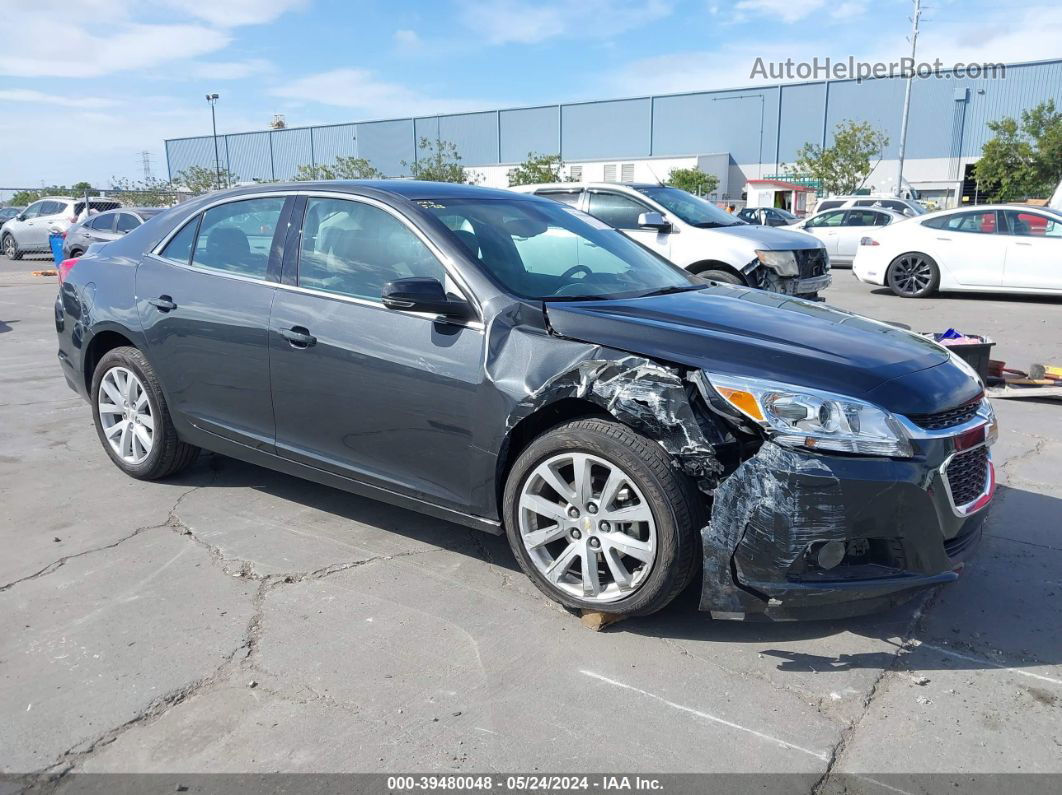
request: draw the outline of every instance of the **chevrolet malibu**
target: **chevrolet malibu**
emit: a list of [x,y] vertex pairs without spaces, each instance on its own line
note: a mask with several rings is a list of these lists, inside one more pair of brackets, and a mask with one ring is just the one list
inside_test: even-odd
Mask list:
[[88,400],[102,448],[119,469],[137,479],[163,479],[186,467],[205,449],[507,537],[518,563],[541,591],[565,606],[625,615],[652,614],[700,576],[700,607],[717,617],[782,619],[853,614],[896,604],[930,586],[955,580],[978,536],[996,482],[989,447],[995,437],[995,418],[975,374],[943,347],[907,332],[799,298],[700,280],[596,219],[555,201],[509,192],[409,180],[255,186],[209,195],[162,213],[95,254],[62,263],[55,312],[60,365],[71,387]]

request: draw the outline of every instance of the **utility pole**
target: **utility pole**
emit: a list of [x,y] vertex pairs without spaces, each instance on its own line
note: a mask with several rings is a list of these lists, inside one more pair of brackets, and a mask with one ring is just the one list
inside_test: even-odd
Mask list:
[[912,18],[912,30],[910,38],[911,46],[911,72],[907,77],[902,117],[898,156],[898,165],[895,192],[898,197],[902,194],[902,184],[911,95],[916,61],[917,43],[921,13],[922,13],[921,0],[914,0],[914,12]]
[[217,93],[206,94],[206,98],[210,105],[211,109],[213,142],[215,151],[216,177],[216,185],[217,189],[221,190],[221,176],[220,161],[218,143],[216,125],[215,104],[219,97]]

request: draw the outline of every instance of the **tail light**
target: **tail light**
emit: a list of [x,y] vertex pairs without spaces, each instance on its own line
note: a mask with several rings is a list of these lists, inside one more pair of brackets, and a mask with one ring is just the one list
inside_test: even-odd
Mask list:
[[68,221],[72,224],[76,223],[77,221],[78,216],[76,215],[68,218]]
[[62,285],[70,271],[79,262],[78,258],[71,258],[62,261],[58,267],[57,272],[58,281],[60,285]]
[[878,246],[881,244],[870,237],[862,237],[860,241],[860,246]]

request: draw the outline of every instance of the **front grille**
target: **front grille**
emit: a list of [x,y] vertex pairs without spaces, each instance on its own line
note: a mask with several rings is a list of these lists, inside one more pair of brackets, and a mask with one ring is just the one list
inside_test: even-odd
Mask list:
[[804,249],[795,251],[795,255],[798,263],[800,278],[811,278],[824,275],[827,271],[828,259],[824,248],[817,248],[815,249]]
[[984,446],[956,454],[947,467],[946,474],[954,505],[958,507],[966,505],[974,501],[985,492],[988,481],[988,449]]
[[975,417],[982,401],[978,399],[952,409],[932,414],[915,414],[907,415],[910,420],[921,427],[928,430],[940,430],[964,424]]

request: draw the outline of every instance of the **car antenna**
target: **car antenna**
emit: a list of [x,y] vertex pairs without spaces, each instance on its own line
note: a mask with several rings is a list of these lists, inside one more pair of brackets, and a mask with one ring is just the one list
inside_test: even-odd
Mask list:
[[653,177],[657,182],[659,186],[663,187],[666,184],[661,180],[652,167],[647,161],[646,166],[651,173]]

